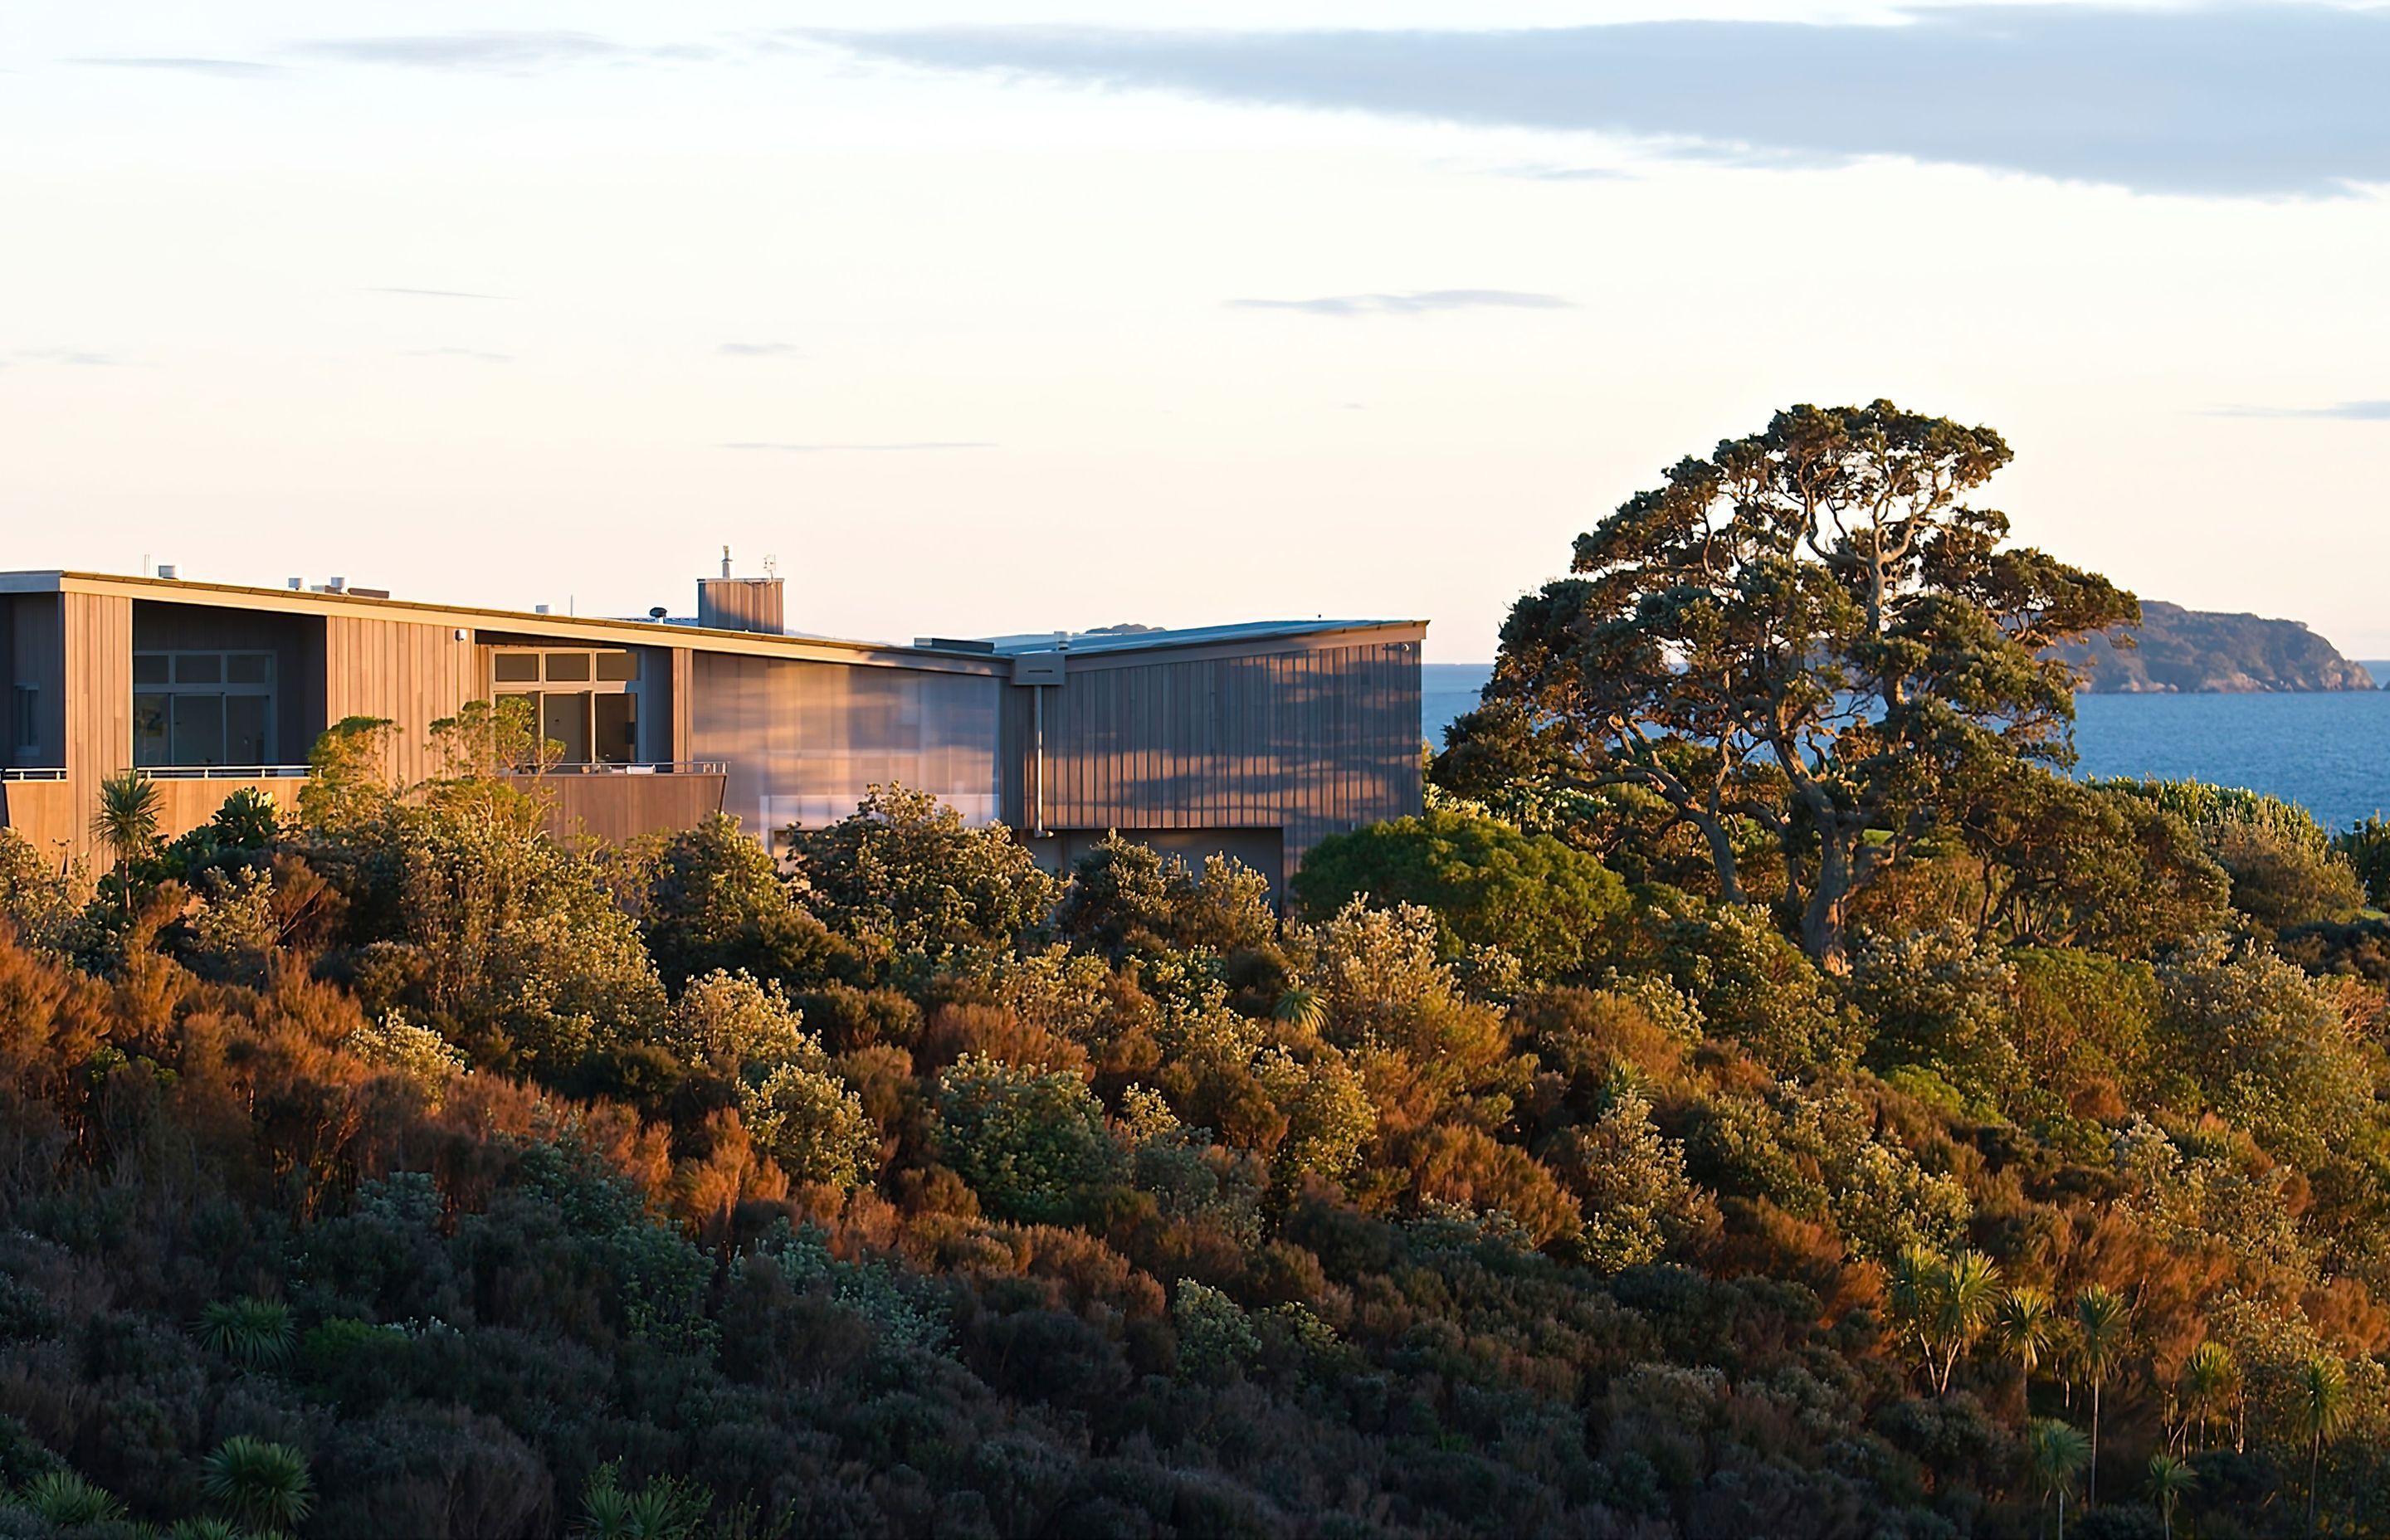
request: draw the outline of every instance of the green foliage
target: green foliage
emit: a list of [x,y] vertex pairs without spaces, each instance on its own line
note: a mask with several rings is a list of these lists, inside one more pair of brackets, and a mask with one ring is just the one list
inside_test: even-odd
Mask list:
[[2071,677],[2042,648],[2138,617],[2138,604],[2107,583],[2029,550],[2002,547],[2008,520],[1967,501],[2011,456],[1998,434],[1876,403],[1864,407],[1792,407],[1757,432],[1669,468],[1664,485],[1638,494],[1576,542],[1573,576],[1521,598],[1506,623],[1487,704],[1446,752],[1459,754],[1484,724],[1499,724],[1509,741],[1488,757],[1548,787],[1596,789],[1629,785],[1656,798],[1705,845],[1723,901],[1746,902],[1738,823],[1754,819],[1776,835],[1779,876],[1810,956],[1839,972],[1852,896],[1918,836],[1945,822],[1964,784],[2009,763],[2065,761],[2073,712]]
[[939,1151],[991,1213],[1027,1223],[1067,1223],[1088,1213],[1104,1187],[1120,1180],[1124,1171],[1124,1155],[1107,1127],[1102,1105],[1076,1076],[1021,1069],[973,1054],[941,1073],[936,1089]]
[[2303,807],[2260,793],[2195,782],[2120,783],[2125,789],[2184,818],[2229,876],[2231,906],[2268,933],[2303,926],[2343,923],[2356,918],[2367,902],[2365,886],[2350,857]]
[[693,977],[733,970],[803,986],[839,976],[854,965],[850,950],[801,904],[790,883],[781,877],[760,842],[743,833],[736,817],[718,814],[666,841],[657,858],[643,906],[641,931],[665,983],[675,991]]
[[1606,929],[1627,906],[1625,885],[1595,858],[1548,835],[1527,834],[1491,818],[1434,811],[1327,838],[1308,853],[1292,885],[1303,908],[1314,920],[1328,918],[1354,898],[1422,905],[1436,915],[1441,950],[1455,956],[1468,945],[1498,946],[1519,959],[1531,980],[1574,982],[1593,978],[1603,956]]
[[1172,1303],[1172,1319],[1178,1335],[1179,1363],[1182,1371],[1198,1379],[1221,1380],[1237,1373],[1259,1353],[1262,1341],[1246,1312],[1226,1294],[1189,1277],[1178,1280]]
[[49,1523],[66,1528],[102,1524],[116,1519],[123,1513],[122,1505],[111,1495],[72,1471],[54,1469],[25,1483],[24,1495],[27,1506]]
[[[881,1347],[889,1353],[944,1353],[949,1348],[953,1329],[948,1309],[916,1279],[884,1258],[846,1261],[832,1254],[826,1231],[814,1224],[792,1227],[784,1217],[747,1254],[769,1258],[788,1284],[799,1290],[826,1289],[838,1304],[869,1323]],[[731,1264],[734,1282],[744,1276],[745,1256]]]
[[2163,1000],[2156,1046],[2167,1095],[2193,1109],[2205,1106],[2256,1136],[2269,1150],[2308,1166],[2321,1162],[2364,1123],[2372,1101],[2372,1081],[2366,1059],[2336,1006],[2296,969],[2267,953],[2212,940],[2193,947],[2158,972]]
[[2012,1041],[2009,1005],[2016,988],[2015,973],[2004,960],[1966,935],[1927,930],[1887,939],[1868,938],[1855,953],[1851,995],[1855,1006],[1876,1028],[1865,1061],[1882,1072],[1905,1065],[1926,1067],[1952,1086],[1972,1106],[1998,1107],[2024,1083],[2024,1066]]
[[2371,905],[2377,909],[2390,908],[2390,820],[2377,813],[2336,835],[2332,841],[2333,852],[2346,861],[2364,884]]
[[21,832],[14,828],[0,828],[0,927],[13,931],[22,945],[54,950],[64,945],[80,910],[72,869],[46,860]]
[[875,1164],[877,1136],[859,1098],[827,1069],[799,1061],[778,1063],[753,1086],[740,1088],[740,1113],[752,1138],[795,1180],[851,1189],[861,1183]]
[[1682,895],[1665,895],[1648,905],[1646,920],[1662,947],[1658,959],[1678,989],[1697,1004],[1712,1033],[1739,1043],[1769,1066],[1786,1071],[1816,1066],[1847,1066],[1857,1061],[1864,1046],[1864,1031],[1857,1018],[1844,1008],[1822,974],[1804,954],[1761,917],[1736,905],[1707,906]]
[[162,797],[155,781],[135,770],[123,770],[101,779],[89,829],[92,840],[109,853],[117,867],[122,908],[126,915],[132,913],[135,863],[152,853],[158,842]]
[[198,1332],[206,1349],[247,1371],[257,1372],[277,1369],[287,1363],[295,1340],[295,1330],[289,1306],[277,1302],[251,1298],[213,1302],[203,1309]]
[[204,1462],[203,1488],[211,1499],[231,1509],[235,1517],[252,1527],[280,1529],[293,1528],[314,1509],[315,1489],[305,1458],[296,1448],[240,1433],[225,1439]]
[[421,968],[412,1002],[498,1060],[559,1073],[589,1051],[601,1029],[635,1035],[663,1014],[664,995],[632,918],[617,906],[589,861],[543,833],[539,803],[500,782],[455,782],[429,801],[400,811],[395,837],[396,895],[401,938]]
[[2031,1084],[2062,1095],[2098,1080],[2137,1087],[2146,1083],[2162,1000],[2156,970],[2145,962],[2079,950],[2021,948],[2006,956],[2014,991],[2015,1046]]
[[378,1021],[364,1020],[340,1039],[339,1047],[365,1063],[389,1070],[436,1101],[452,1076],[469,1072],[469,1058],[435,1031],[408,1021],[401,1011],[393,1009]]
[[698,1534],[712,1506],[710,1495],[692,1484],[660,1476],[651,1478],[634,1492],[622,1487],[619,1462],[607,1462],[593,1473],[584,1489],[580,1516],[574,1534],[578,1540],[687,1540]]
[[1984,931],[2036,945],[2088,947],[2125,956],[2145,956],[2225,924],[2230,880],[2180,809],[2121,785],[2082,785],[2039,766],[2020,764],[1966,782],[1954,832],[1985,863],[1986,890],[1979,926]]
[[967,828],[957,813],[926,794],[898,787],[872,788],[854,814],[820,830],[790,830],[788,843],[817,902],[817,913],[841,935],[879,955],[1004,944],[1046,920],[1056,895],[1055,885],[1003,828]]
[[1714,1206],[1688,1182],[1682,1145],[1663,1136],[1652,1122],[1651,1101],[1630,1080],[1619,1079],[1610,1088],[1605,1108],[1591,1124],[1570,1130],[1547,1156],[1583,1203],[1586,1222],[1577,1243],[1587,1263],[1606,1273],[1657,1262],[1667,1250],[1715,1223]]
[[1130,953],[1201,947],[1220,954],[1268,946],[1277,928],[1268,902],[1268,879],[1240,864],[1214,854],[1197,870],[1111,832],[1077,860],[1053,919],[1057,932],[1073,942],[1117,958]]

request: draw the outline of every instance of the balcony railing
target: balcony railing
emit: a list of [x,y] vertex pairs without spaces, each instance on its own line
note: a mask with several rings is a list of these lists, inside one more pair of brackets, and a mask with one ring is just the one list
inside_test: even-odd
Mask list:
[[517,775],[578,776],[586,775],[690,775],[726,776],[726,762],[688,761],[624,763],[580,762],[552,764],[540,771],[520,767],[509,773]]
[[136,773],[146,778],[173,780],[304,778],[309,773],[307,765],[229,765],[146,766],[137,767]]
[[66,777],[66,770],[57,767],[0,767],[0,781],[63,781]]

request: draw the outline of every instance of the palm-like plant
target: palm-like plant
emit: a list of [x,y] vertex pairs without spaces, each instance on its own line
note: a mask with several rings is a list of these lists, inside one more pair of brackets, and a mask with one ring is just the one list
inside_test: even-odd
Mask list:
[[2294,1378],[2293,1412],[2295,1427],[2310,1440],[2310,1472],[2306,1507],[2306,1534],[2316,1534],[2318,1490],[2321,1450],[2326,1441],[2335,1435],[2347,1421],[2350,1410],[2345,1367],[2336,1356],[2318,1355],[2302,1366]]
[[313,1509],[313,1482],[303,1455],[287,1445],[243,1434],[227,1438],[203,1463],[203,1489],[209,1497],[229,1508],[239,1521],[252,1528],[283,1528],[295,1525]]
[[2197,1486],[2197,1470],[2186,1460],[2164,1452],[2152,1455],[2147,1467],[2146,1489],[2159,1508],[2165,1540],[2172,1540],[2174,1516],[2180,1499]]
[[203,1310],[198,1333],[203,1346],[249,1372],[263,1372],[280,1367],[289,1358],[295,1336],[289,1307],[278,1303],[251,1297],[211,1303]]
[[103,779],[97,789],[98,800],[90,828],[91,837],[112,854],[119,873],[122,907],[128,916],[132,910],[132,860],[151,851],[158,842],[162,797],[156,783],[136,771],[127,770]]
[[1325,1002],[1317,991],[1300,985],[1289,987],[1281,993],[1271,1013],[1276,1020],[1304,1033],[1316,1033],[1325,1025],[1327,1015]]
[[2103,1386],[2124,1361],[2129,1328],[2129,1307],[2122,1297],[2105,1286],[2094,1284],[2080,1290],[2075,1297],[2075,1360],[2092,1392],[2086,1506],[2096,1506],[2099,1439]]
[[238,1525],[229,1521],[212,1517],[199,1517],[182,1520],[166,1532],[167,1540],[251,1540]]
[[1937,1393],[1947,1393],[1958,1361],[1990,1326],[1998,1299],[1998,1265],[1981,1251],[1969,1251],[1955,1258],[1945,1258],[1920,1245],[1906,1246],[1893,1266],[1888,1295],[1894,1315],[1916,1336],[1929,1380]]
[[2032,1285],[2020,1285],[2009,1290],[1995,1311],[1991,1332],[1998,1352],[2017,1364],[2026,1388],[2054,1342],[2057,1324],[2054,1301],[2047,1291]]
[[2207,1447],[2207,1430],[2221,1418],[2220,1412],[2238,1385],[2239,1368],[2228,1347],[2212,1341],[2201,1343],[2185,1360],[2179,1378],[2179,1394],[2194,1425],[2201,1431],[2200,1447]]
[[27,1506],[50,1524],[64,1528],[102,1524],[122,1515],[122,1507],[110,1494],[71,1470],[51,1470],[27,1483],[22,1494]]
[[575,1532],[576,1540],[686,1540],[705,1518],[709,1504],[701,1495],[702,1490],[662,1477],[651,1480],[635,1494],[621,1487],[618,1467],[610,1461],[595,1470],[585,1488],[582,1516]]
[[2058,1511],[2058,1540],[2063,1540],[2065,1500],[2074,1488],[2075,1479],[2090,1461],[2090,1445],[2084,1433],[2064,1422],[2053,1419],[2036,1419],[2029,1424],[2026,1438],[2028,1469],[2045,1504],[2055,1498]]

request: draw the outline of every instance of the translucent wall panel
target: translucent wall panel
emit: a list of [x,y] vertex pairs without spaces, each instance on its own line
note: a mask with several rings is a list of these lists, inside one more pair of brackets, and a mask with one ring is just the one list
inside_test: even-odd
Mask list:
[[795,823],[815,828],[851,814],[871,785],[895,783],[932,793],[975,825],[998,816],[998,682],[991,677],[702,653],[694,659],[691,757],[728,764],[725,808],[741,818],[748,831],[764,835]]

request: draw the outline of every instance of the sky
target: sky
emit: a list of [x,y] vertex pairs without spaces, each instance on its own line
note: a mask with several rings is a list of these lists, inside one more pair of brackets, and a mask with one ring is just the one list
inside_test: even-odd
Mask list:
[[868,4],[64,3],[14,0],[0,29],[0,569],[143,570],[262,584],[337,575],[407,597],[603,614],[685,613],[721,554],[786,578],[791,629],[881,639],[1324,615],[1428,619],[1430,661],[1484,661],[1514,597],[1565,570],[1572,539],[1685,456],[1761,428],[1779,406],[1878,399],[1998,428],[2017,457],[1985,494],[2028,541],[2159,599],[2306,620],[2353,657],[2390,657],[2390,6],[1541,3],[1537,0],[873,0]]

